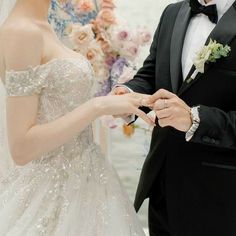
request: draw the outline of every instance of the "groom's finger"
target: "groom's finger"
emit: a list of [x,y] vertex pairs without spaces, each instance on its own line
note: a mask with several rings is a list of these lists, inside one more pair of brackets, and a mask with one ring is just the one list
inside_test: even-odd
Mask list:
[[148,99],[150,104],[154,103],[159,99],[170,99],[176,97],[176,95],[164,89],[161,89],[159,90]]
[[158,99],[154,104],[152,109],[155,111],[162,110],[166,108],[166,101],[163,99]]
[[173,111],[172,113],[172,108],[166,108],[168,109],[164,109],[156,111],[156,115],[158,118],[159,119],[168,118],[172,115]]

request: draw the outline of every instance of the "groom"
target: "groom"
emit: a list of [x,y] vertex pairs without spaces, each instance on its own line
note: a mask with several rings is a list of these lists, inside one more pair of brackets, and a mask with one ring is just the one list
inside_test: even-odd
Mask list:
[[[135,206],[138,211],[145,199],[149,197],[149,227],[151,236],[236,236],[236,2],[232,0],[187,0],[178,3],[169,5],[165,10],[162,16],[151,47],[149,55],[133,80],[114,89],[114,94],[124,94],[132,90],[139,93],[154,94],[149,101],[157,116],[157,125],[153,132],[150,151],[145,161],[136,195]],[[204,73],[199,73],[194,77],[195,67],[192,62],[196,52],[200,50],[204,44],[208,45],[211,38],[224,46],[229,45],[231,49],[230,53],[210,63],[206,63]]]

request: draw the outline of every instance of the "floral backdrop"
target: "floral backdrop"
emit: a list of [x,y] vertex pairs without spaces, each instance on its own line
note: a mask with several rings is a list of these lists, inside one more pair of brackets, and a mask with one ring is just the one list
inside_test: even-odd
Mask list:
[[107,95],[117,83],[123,83],[133,78],[133,77],[136,72],[136,61],[139,55],[140,48],[150,43],[152,36],[148,30],[144,27],[140,27],[135,30],[131,30],[125,20],[117,16],[115,10],[116,6],[114,0],[73,0],[60,2],[53,0],[49,18],[60,38],[66,39],[74,50],[84,55],[92,64],[97,82],[98,82],[97,95]]

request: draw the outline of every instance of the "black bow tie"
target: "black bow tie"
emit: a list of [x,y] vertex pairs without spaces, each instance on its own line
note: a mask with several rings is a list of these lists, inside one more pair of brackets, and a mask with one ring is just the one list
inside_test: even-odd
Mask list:
[[192,13],[192,15],[196,15],[201,13],[206,15],[208,16],[210,21],[213,23],[217,24],[218,20],[218,15],[217,8],[216,4],[212,5],[206,6],[201,5],[198,0],[190,0],[190,5]]

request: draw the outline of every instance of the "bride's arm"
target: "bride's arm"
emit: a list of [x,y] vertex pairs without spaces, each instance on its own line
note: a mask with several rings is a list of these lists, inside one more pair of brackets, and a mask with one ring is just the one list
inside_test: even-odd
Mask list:
[[[19,165],[23,165],[62,145],[67,142],[80,132],[82,131],[99,116],[108,114],[115,115],[122,114],[128,111],[140,116],[148,122],[151,122],[144,113],[137,108],[140,104],[140,99],[139,95],[131,94],[130,95],[105,97],[95,98],[85,103],[66,115],[57,119],[49,123],[40,125],[36,123],[38,107],[38,95],[15,97],[8,97],[7,102],[7,114],[8,132],[10,148],[13,159]],[[43,50],[43,39],[41,33],[37,29],[29,30],[19,29],[8,32],[5,42],[5,61],[7,70],[17,70],[19,71],[27,69],[28,65],[35,66],[40,64]]]

